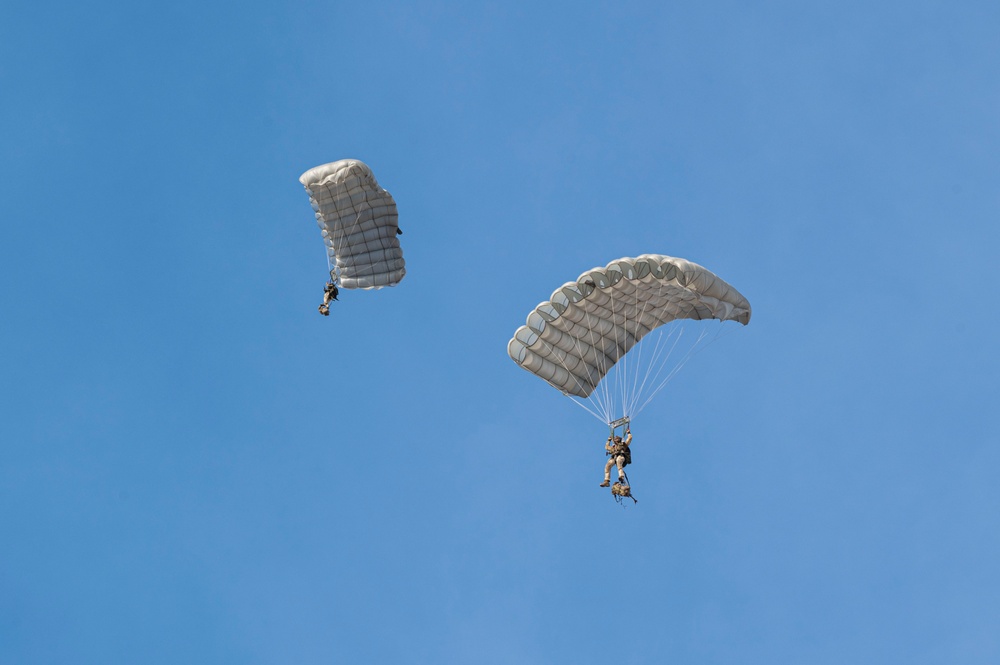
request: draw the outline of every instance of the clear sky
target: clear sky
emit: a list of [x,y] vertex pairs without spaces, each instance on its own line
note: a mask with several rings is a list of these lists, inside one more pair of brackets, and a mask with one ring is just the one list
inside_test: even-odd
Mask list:
[[[13,2],[0,3],[0,294],[0,664],[597,663],[998,663],[1000,656],[1000,443],[996,292],[1000,235],[1000,4],[992,1],[412,2]],[[699,354],[635,421],[631,480],[640,503],[622,509],[600,487],[606,427],[506,357],[506,341],[538,302],[588,268],[646,252],[683,257],[708,267],[738,288],[753,304],[753,320]],[[345,292],[328,319],[316,314],[327,270],[323,247],[299,174],[343,157],[364,160],[397,201],[408,275],[393,289]]]

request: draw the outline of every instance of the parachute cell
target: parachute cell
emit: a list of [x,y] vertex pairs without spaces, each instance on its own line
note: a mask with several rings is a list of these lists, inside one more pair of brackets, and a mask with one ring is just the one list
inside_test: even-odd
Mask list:
[[[684,259],[646,253],[636,258],[622,258],[584,273],[575,281],[564,284],[528,315],[526,324],[518,329],[508,344],[508,354],[518,365],[538,376],[567,395],[588,398],[612,367],[649,333],[667,323],[684,319],[734,321],[747,325],[751,315],[751,305],[736,289],[708,270]],[[624,409],[629,416],[627,404],[636,404],[626,395]],[[610,421],[611,412],[602,415]]]
[[396,205],[391,195],[379,186],[370,168],[361,161],[348,159],[318,166],[305,172],[299,179],[309,195],[326,247],[331,269],[343,289],[376,289],[397,284],[405,274],[405,265],[398,239],[398,215]]

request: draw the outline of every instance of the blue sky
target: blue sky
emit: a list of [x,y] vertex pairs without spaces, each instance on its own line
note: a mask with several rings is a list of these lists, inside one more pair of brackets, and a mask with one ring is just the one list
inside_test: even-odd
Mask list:
[[[995,292],[1000,241],[1000,5],[988,2],[410,3],[9,2],[0,7],[0,259],[4,314],[0,329],[0,663],[776,663],[994,663],[1000,660],[1000,469]],[[632,483],[641,503],[622,509],[601,489],[604,426],[506,358],[506,342],[533,306],[586,269],[642,252],[680,256],[707,266],[739,289],[754,304],[753,322],[700,353],[636,421]],[[298,176],[313,165],[344,158],[365,160],[398,203],[408,275],[396,289],[345,293],[328,319],[316,314],[326,272],[323,245]]]

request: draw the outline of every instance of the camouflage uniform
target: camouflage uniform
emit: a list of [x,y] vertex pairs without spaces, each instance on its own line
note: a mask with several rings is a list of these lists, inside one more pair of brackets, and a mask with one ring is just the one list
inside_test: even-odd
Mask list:
[[324,289],[324,297],[323,304],[319,306],[319,312],[325,316],[329,316],[329,303],[332,301],[337,301],[339,292],[337,286],[332,282],[328,282]]
[[610,473],[612,466],[617,465],[619,482],[623,480],[624,476],[623,468],[631,462],[630,445],[632,438],[630,430],[624,442],[619,436],[615,436],[613,441],[610,436],[605,446],[606,450],[610,455],[605,467],[604,476],[604,481],[601,486],[606,488],[610,483]]

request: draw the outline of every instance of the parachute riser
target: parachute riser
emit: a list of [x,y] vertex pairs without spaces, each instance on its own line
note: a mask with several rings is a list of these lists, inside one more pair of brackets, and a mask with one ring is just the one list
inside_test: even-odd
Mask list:
[[616,434],[616,430],[620,427],[622,428],[622,432],[623,436],[630,423],[630,419],[627,415],[623,417],[608,423],[610,430],[610,436],[613,438]]

